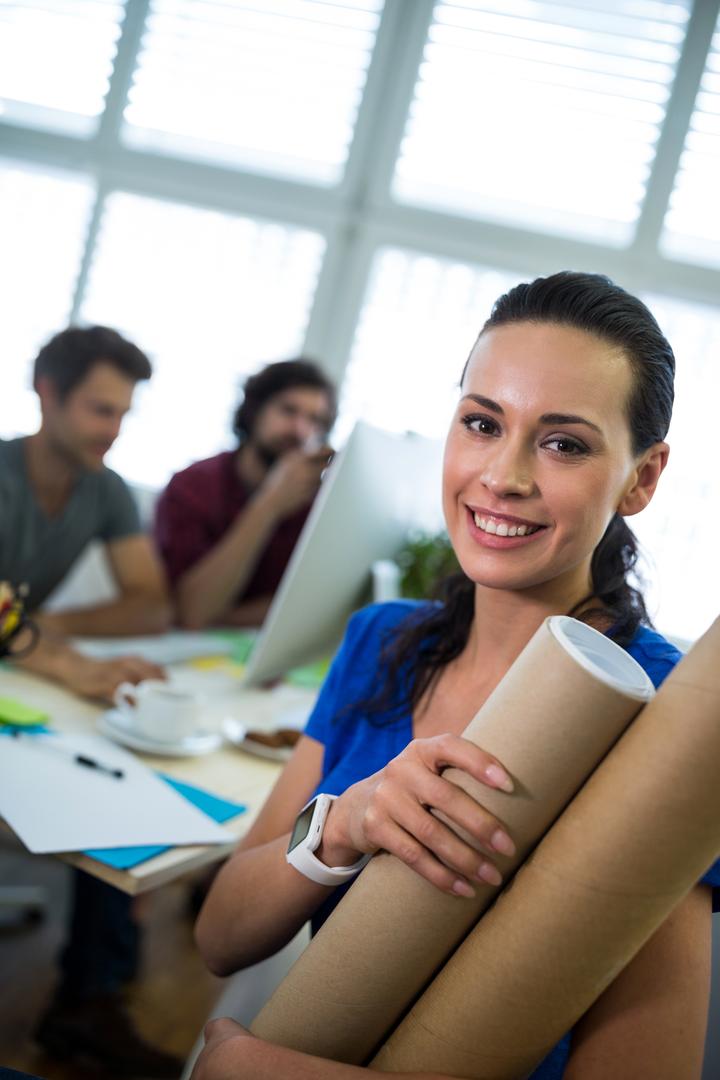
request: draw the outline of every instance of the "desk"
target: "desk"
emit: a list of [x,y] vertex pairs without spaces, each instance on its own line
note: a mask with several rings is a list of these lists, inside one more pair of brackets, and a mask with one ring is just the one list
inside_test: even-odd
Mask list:
[[[129,870],[116,870],[78,853],[62,854],[61,858],[131,895],[145,892],[226,857],[249,828],[273,785],[281,768],[279,764],[254,757],[226,743],[213,753],[191,758],[166,758],[155,755],[138,755],[148,766],[232,800],[247,804],[248,810],[225,825],[237,839],[226,845],[175,847]],[[96,719],[103,711],[103,707],[81,699],[44,679],[7,667],[0,667],[0,695],[19,699],[48,713],[54,730],[71,733],[94,733]],[[239,689],[235,714],[255,729],[269,729],[276,725],[280,715],[290,709],[311,706],[317,692],[298,687],[282,686],[272,691]],[[224,696],[210,711],[226,711],[230,697]]]

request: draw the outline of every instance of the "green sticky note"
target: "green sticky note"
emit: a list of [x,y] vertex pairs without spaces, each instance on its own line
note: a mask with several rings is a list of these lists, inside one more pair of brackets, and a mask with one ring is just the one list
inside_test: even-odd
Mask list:
[[19,701],[10,698],[0,697],[0,723],[18,726],[33,726],[46,723],[49,719],[48,714],[33,706],[29,706]]
[[287,682],[295,686],[311,689],[316,689],[321,686],[329,669],[330,663],[330,659],[326,658],[319,661],[293,669],[285,677]]

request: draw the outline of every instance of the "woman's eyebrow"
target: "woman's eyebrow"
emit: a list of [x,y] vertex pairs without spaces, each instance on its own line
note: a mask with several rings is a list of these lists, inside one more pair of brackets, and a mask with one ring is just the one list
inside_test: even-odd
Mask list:
[[[542,424],[554,425],[583,424],[602,436],[605,435],[600,427],[588,419],[576,414],[554,413],[545,413],[539,419]],[[489,398],[476,394],[471,393],[463,396],[463,400],[470,400],[484,408],[501,416],[505,415],[501,405]]]
[[561,426],[571,424],[581,424],[587,426],[602,436],[604,434],[602,430],[599,426],[587,419],[581,416],[573,414],[553,413],[545,413],[540,418],[540,422],[544,424]]
[[500,415],[504,415],[504,410],[499,404],[490,399],[483,396],[471,393],[463,396],[462,400],[471,400],[482,407],[487,409]]

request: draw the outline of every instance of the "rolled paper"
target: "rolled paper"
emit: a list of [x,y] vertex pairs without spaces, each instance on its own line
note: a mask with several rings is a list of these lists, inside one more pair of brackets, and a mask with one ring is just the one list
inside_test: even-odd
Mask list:
[[[449,896],[426,881],[395,857],[384,852],[374,857],[254,1021],[251,1031],[266,1040],[327,1058],[357,1064],[365,1063],[497,894],[497,888],[474,881],[475,899]],[[504,823],[515,843],[516,855],[496,859],[506,877],[516,868],[654,691],[646,673],[627,653],[597,631],[567,616],[546,619],[462,735],[498,758],[513,775],[515,790],[510,794],[487,787],[455,768],[444,773]],[[456,828],[478,851],[480,844]]]
[[603,992],[708,869],[720,852],[720,623],[718,619],[669,676],[657,694],[603,762],[485,917],[478,923],[373,1061],[373,1068],[391,1073],[418,1069],[478,1080],[515,1080],[526,1076]]

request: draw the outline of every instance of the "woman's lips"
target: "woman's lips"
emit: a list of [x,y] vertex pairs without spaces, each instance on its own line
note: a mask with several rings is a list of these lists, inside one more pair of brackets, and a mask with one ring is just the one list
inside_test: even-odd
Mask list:
[[539,525],[520,518],[492,514],[467,507],[470,532],[474,540],[484,546],[495,549],[508,549],[531,543],[547,530],[547,526]]

